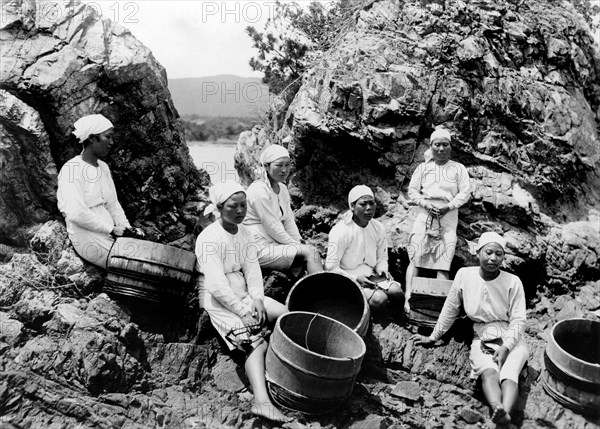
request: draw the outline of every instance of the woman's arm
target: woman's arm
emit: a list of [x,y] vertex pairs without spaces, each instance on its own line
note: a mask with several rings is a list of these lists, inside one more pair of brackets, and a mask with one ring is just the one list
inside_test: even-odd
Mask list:
[[109,169],[108,166],[105,165],[106,180],[104,182],[110,191],[108,193],[105,197],[105,201],[106,207],[113,219],[116,226],[132,227],[131,226],[125,214],[123,209],[118,200],[116,188]]
[[377,243],[376,264],[374,268],[376,273],[379,275],[383,272],[387,273],[389,272],[388,259],[388,246],[386,234],[385,229],[382,224],[379,224],[377,230]]
[[419,206],[423,206],[425,199],[421,192],[422,182],[422,170],[424,164],[420,164],[414,172],[411,178],[408,189],[408,196],[410,201],[414,204]]
[[342,259],[346,251],[347,245],[347,241],[342,230],[338,227],[334,226],[330,232],[327,247],[327,253],[325,261],[325,269],[328,271],[338,272],[349,276],[355,279],[356,277],[351,275],[343,270],[340,265]]
[[84,198],[85,190],[82,175],[75,171],[79,167],[70,164],[64,166],[61,170],[58,179],[58,187],[57,196],[59,209],[65,216],[66,220],[75,224],[82,228],[93,231],[110,234],[115,226],[102,221],[86,204]]
[[526,323],[526,300],[522,282],[517,276],[513,285],[509,290],[508,299],[509,326],[507,330],[503,332],[503,344],[511,351],[517,343],[519,339],[523,337]]
[[261,269],[258,260],[258,250],[255,244],[248,239],[244,247],[245,251],[243,252],[241,264],[248,290],[248,293],[253,300],[259,299],[264,301],[264,287]]
[[250,202],[250,203],[260,219],[262,226],[270,237],[275,241],[281,244],[295,244],[299,243],[299,240],[294,239],[286,230],[283,224],[279,219],[279,214],[274,211],[271,205],[269,197],[266,195],[255,195]]
[[468,172],[465,166],[457,162],[457,164],[459,167],[456,174],[456,181],[458,188],[458,193],[454,197],[448,204],[449,210],[452,210],[460,207],[465,204],[469,200],[470,194],[470,180]]
[[451,287],[437,322],[432,333],[431,333],[430,337],[434,342],[440,339],[444,333],[448,331],[452,326],[459,314],[463,304],[462,291],[461,283],[463,278],[461,270],[459,270]]

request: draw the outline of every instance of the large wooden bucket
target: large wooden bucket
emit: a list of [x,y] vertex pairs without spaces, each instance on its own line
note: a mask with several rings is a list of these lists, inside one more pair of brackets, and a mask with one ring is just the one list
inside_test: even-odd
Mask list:
[[412,280],[412,287],[411,296],[409,303],[411,308],[408,316],[408,320],[411,324],[419,326],[434,327],[436,323],[452,284],[451,280],[442,280],[420,277],[414,277]]
[[333,272],[318,272],[307,276],[299,280],[291,289],[286,300],[286,305],[290,311],[303,311],[321,314],[332,318],[346,325],[362,336],[366,335],[370,320],[370,308],[361,287],[351,278],[342,274]]
[[291,312],[279,317],[272,335],[265,360],[267,386],[272,399],[280,406],[309,414],[318,414],[332,411],[340,407],[351,395],[356,376],[359,372],[366,349],[364,342],[358,334],[345,325],[331,318],[316,313],[300,312]]
[[600,414],[600,322],[583,319],[568,319],[556,323],[552,329],[550,338],[547,344],[544,357],[545,369],[542,375],[542,380],[545,391],[559,403],[578,412],[588,414]]
[[181,298],[189,292],[196,261],[195,254],[175,247],[148,241],[131,238],[119,237],[109,253],[107,266],[108,272],[105,283],[104,291],[121,295],[139,298],[154,302],[161,302]]

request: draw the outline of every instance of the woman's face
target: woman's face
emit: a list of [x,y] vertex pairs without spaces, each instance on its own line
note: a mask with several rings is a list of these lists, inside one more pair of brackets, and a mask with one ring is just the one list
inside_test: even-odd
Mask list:
[[374,216],[376,208],[376,203],[374,197],[366,195],[361,197],[354,203],[352,212],[355,217],[360,221],[364,223],[368,223]]
[[444,163],[450,159],[451,149],[450,141],[443,139],[439,140],[435,140],[431,145],[431,150],[435,161]]
[[494,273],[498,271],[501,267],[503,261],[505,257],[505,253],[502,247],[497,243],[489,243],[480,250],[478,255],[479,259],[480,267],[485,271],[490,273]]
[[224,222],[231,224],[241,224],[246,216],[247,209],[246,194],[243,192],[237,192],[228,198],[222,205],[219,210],[222,218]]
[[94,153],[97,157],[101,158],[107,155],[111,148],[113,144],[113,139],[114,129],[110,128],[100,134],[92,135],[88,138],[91,140],[91,147]]
[[290,174],[291,161],[289,157],[283,157],[274,161],[267,165],[267,173],[271,179],[277,182],[285,182]]

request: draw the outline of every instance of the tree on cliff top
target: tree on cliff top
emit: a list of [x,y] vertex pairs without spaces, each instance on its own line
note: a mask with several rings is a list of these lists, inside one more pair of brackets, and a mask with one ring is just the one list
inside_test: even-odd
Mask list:
[[287,87],[292,97],[299,87],[299,78],[318,54],[330,48],[339,34],[339,29],[343,24],[364,1],[352,1],[336,0],[327,6],[321,2],[313,1],[304,9],[294,2],[288,3],[277,0],[273,17],[268,20],[262,33],[250,25],[245,30],[252,39],[253,45],[259,52],[257,56],[250,59],[249,63],[253,70],[264,72],[263,82],[268,85],[271,92],[288,98],[288,94],[281,94]]

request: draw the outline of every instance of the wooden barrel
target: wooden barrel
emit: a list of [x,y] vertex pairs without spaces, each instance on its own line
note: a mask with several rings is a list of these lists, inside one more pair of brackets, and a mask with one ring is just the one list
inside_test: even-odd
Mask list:
[[157,302],[181,298],[189,292],[196,261],[195,254],[175,247],[133,238],[120,237],[116,241],[108,256],[107,268],[108,272],[105,283],[104,291],[116,294],[144,299],[148,301]]
[[273,400],[280,406],[309,414],[318,414],[332,411],[340,407],[351,395],[356,376],[359,372],[366,349],[364,342],[360,336],[350,328],[334,319],[316,313],[300,312],[291,312],[279,317],[270,340],[265,362],[268,390]]
[[545,369],[542,375],[542,380],[545,391],[559,403],[578,412],[586,414],[598,414],[600,410],[600,322],[583,319],[568,319],[556,323],[552,329],[550,338],[547,344],[544,357]]
[[318,272],[307,276],[299,280],[291,289],[286,300],[286,305],[290,311],[303,311],[321,314],[332,318],[344,324],[363,336],[367,333],[370,320],[370,308],[363,292],[358,283],[349,277],[339,273],[331,272]]
[[412,278],[412,286],[411,297],[409,301],[411,309],[407,319],[413,325],[429,327],[434,327],[436,323],[452,284],[451,280],[440,280],[431,278],[417,277]]

